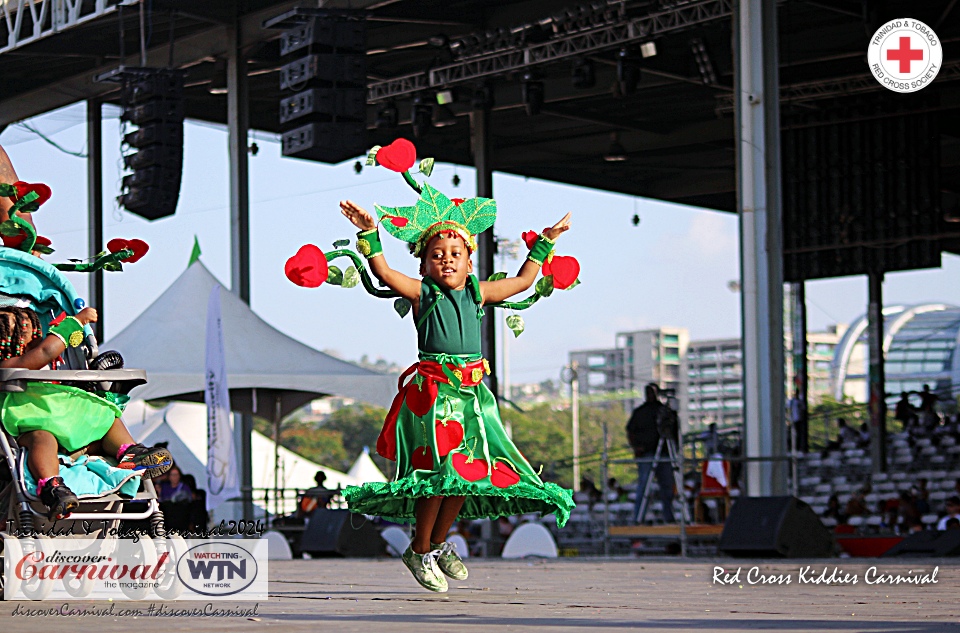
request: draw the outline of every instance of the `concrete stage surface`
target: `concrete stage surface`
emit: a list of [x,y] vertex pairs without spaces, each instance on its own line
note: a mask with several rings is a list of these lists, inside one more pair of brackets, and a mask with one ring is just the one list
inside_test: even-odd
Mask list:
[[[673,633],[759,631],[778,631],[831,633],[835,631],[922,633],[960,630],[960,559],[933,560],[837,559],[814,561],[750,561],[739,559],[651,559],[610,560],[581,558],[550,560],[469,560],[470,579],[452,583],[449,593],[435,594],[422,590],[398,559],[270,561],[270,600],[258,603],[256,617],[136,617],[29,617],[11,615],[17,604],[29,608],[58,606],[52,602],[2,603],[0,629],[5,633],[48,630],[113,631],[226,631],[236,633],[271,630],[284,633],[311,632],[525,632],[559,631],[568,632],[663,631]],[[924,585],[866,584],[864,574],[871,565],[883,574],[931,574],[937,566],[936,583]],[[756,564],[763,575],[790,575],[790,584],[750,585],[747,576]],[[740,567],[739,582],[728,586],[713,582],[715,564],[732,574]],[[252,608],[252,603],[216,601],[214,608]],[[825,571],[846,584],[813,584]],[[203,603],[179,601],[163,603],[170,608],[203,607]],[[70,607],[103,606],[109,603],[73,600]],[[149,603],[121,602],[117,607],[144,607]]]

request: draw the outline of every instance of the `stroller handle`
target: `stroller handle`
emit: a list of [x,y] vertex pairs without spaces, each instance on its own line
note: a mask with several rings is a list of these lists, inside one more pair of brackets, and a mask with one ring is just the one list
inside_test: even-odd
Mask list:
[[123,383],[127,391],[132,388],[146,383],[146,371],[141,369],[83,370],[30,370],[19,368],[0,368],[0,392],[25,392],[27,382],[102,382]]

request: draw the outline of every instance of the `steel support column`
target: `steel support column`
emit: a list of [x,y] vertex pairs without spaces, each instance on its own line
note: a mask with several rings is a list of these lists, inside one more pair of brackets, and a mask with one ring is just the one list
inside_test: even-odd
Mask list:
[[[471,133],[477,184],[477,197],[493,198],[493,176],[490,135],[490,108],[485,106],[473,109],[471,120]],[[482,321],[481,332],[483,357],[488,361],[491,373],[488,378],[488,387],[497,398],[499,393],[496,352],[496,316],[493,309],[488,309]],[[478,235],[477,277],[481,280],[486,280],[494,271],[494,258],[496,251],[495,226]]]
[[[91,257],[103,250],[103,204],[102,107],[99,99],[87,100],[87,177],[88,217],[88,253]],[[92,325],[97,340],[102,342],[105,338],[105,305],[103,269],[90,273],[87,297],[88,304],[98,310],[99,320]]]
[[870,423],[870,449],[873,473],[886,472],[886,418],[884,353],[883,349],[884,331],[882,288],[884,276],[882,272],[873,272],[868,275],[868,301],[867,320],[869,359],[869,382],[868,387]]
[[807,315],[805,295],[805,281],[791,283],[792,315],[792,324],[794,383],[791,387],[801,401],[801,414],[802,418],[795,426],[793,431],[796,444],[794,448],[802,452],[806,452],[808,447],[809,427],[809,392],[807,328]]
[[[783,294],[779,128],[779,82],[777,62],[777,4],[772,0],[742,0],[737,6],[734,22],[735,57],[738,208],[740,222],[742,323],[745,419],[744,438],[745,455],[749,457],[784,457],[786,452],[784,413]],[[745,467],[747,495],[758,496],[786,493],[786,461],[753,462]]]
[[[228,92],[228,144],[230,200],[231,272],[231,291],[246,303],[250,304],[249,225],[248,134],[249,116],[247,65],[240,46],[241,36],[239,22],[228,28],[227,88]],[[236,417],[240,422],[240,486],[243,499],[243,518],[250,521],[253,517],[252,480],[252,453],[251,438],[253,430],[253,415],[244,414]]]

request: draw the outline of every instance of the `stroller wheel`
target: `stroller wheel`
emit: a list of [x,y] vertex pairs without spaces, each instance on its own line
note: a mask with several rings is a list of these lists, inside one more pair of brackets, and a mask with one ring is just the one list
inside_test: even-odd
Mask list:
[[124,360],[119,352],[110,350],[101,354],[92,360],[89,364],[90,369],[97,370],[103,370],[122,369],[124,366]]

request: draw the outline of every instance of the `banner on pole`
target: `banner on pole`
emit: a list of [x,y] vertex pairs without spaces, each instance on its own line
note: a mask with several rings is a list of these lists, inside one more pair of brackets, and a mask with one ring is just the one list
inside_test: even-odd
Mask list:
[[209,296],[207,316],[205,366],[205,401],[207,410],[208,453],[207,458],[207,487],[206,506],[208,511],[213,510],[224,501],[240,496],[232,429],[221,316],[220,286],[215,284]]

